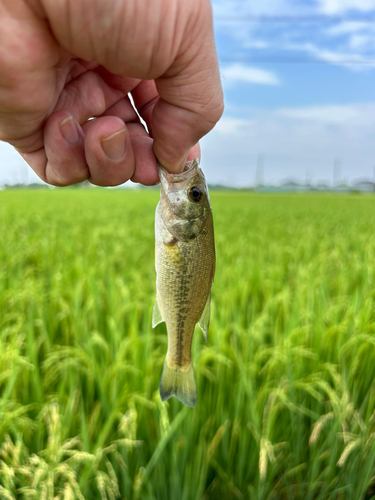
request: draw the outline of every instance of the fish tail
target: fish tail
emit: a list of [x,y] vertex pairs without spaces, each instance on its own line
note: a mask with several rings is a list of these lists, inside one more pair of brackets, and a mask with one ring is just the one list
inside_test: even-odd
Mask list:
[[170,365],[168,362],[168,354],[165,360],[162,374],[160,382],[160,392],[161,400],[165,401],[174,396],[178,398],[184,405],[191,407],[195,407],[197,399],[197,392],[192,361],[188,366],[182,366]]

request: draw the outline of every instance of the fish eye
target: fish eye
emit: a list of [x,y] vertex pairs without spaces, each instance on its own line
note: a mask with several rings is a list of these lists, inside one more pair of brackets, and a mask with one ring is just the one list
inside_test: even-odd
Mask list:
[[189,192],[189,198],[194,202],[198,202],[201,200],[202,196],[202,191],[197,187],[195,186],[191,187],[191,188]]

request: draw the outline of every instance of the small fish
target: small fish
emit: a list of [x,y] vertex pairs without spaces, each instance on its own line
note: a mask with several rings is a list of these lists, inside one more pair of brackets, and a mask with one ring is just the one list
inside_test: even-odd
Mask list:
[[184,172],[180,174],[171,174],[158,164],[158,168],[161,185],[160,201],[156,209],[155,225],[156,251],[156,297],[152,323],[153,327],[165,320],[168,336],[168,348],[160,383],[160,393],[162,402],[175,395],[183,404],[192,407],[196,405],[197,393],[191,354],[191,347],[194,328],[198,322],[207,342],[210,313],[210,292],[215,270],[215,255],[213,221],[208,191],[204,175],[199,166],[198,159],[187,162]]

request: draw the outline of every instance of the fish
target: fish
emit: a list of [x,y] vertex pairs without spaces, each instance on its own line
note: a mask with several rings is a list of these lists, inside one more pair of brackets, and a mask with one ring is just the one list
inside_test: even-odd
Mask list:
[[187,406],[196,407],[197,393],[191,351],[192,340],[196,323],[202,329],[206,342],[210,318],[210,294],[215,272],[215,252],[213,218],[206,180],[197,158],[187,162],[184,171],[179,174],[171,174],[158,163],[158,169],[161,186],[160,199],[156,209],[155,220],[155,257],[156,279],[156,297],[152,320],[152,328],[164,321],[166,325],[168,340],[168,346],[159,387],[161,400],[165,401],[174,396]]

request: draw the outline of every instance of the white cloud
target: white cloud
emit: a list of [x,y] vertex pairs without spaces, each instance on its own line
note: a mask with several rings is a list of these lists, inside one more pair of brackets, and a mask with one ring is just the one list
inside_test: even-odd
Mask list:
[[[288,177],[303,181],[308,171],[314,182],[324,179],[332,183],[334,158],[338,156],[341,160],[341,178],[350,179],[361,177],[372,178],[375,161],[375,144],[373,138],[375,127],[375,102],[339,106],[322,106],[298,108],[284,108],[272,111],[253,109],[230,108],[231,116],[224,116],[220,123],[209,135],[202,140],[202,163],[210,182],[237,185],[253,185],[255,179],[257,155],[260,153],[265,155],[265,182],[277,182]],[[251,120],[237,117],[240,112],[244,116],[251,116]]]
[[[228,59],[253,57],[253,61],[257,60],[294,60],[296,52],[300,51],[303,60],[317,60],[344,67],[354,71],[362,70],[375,65],[375,23],[371,20],[367,21],[362,14],[362,20],[352,21],[335,19],[331,14],[344,15],[353,11],[360,13],[375,10],[375,0],[318,0],[314,2],[304,2],[293,0],[275,0],[268,2],[253,2],[241,0],[213,0],[217,33],[230,38],[228,53],[221,54]],[[308,19],[317,15],[322,19],[317,22]]]
[[359,50],[365,48],[373,42],[373,38],[367,35],[355,35],[355,34],[350,37],[349,43],[351,48],[355,50]]
[[315,57],[319,60],[327,62],[333,64],[346,67],[352,70],[357,71],[361,70],[375,66],[375,57],[368,57],[363,55],[350,53],[351,52],[339,52],[316,48],[314,52]]
[[351,10],[355,10],[363,12],[367,12],[375,9],[375,0],[319,0],[320,8],[323,13],[328,14],[339,14],[344,13]]
[[326,28],[325,33],[332,36],[336,36],[346,34],[357,33],[358,31],[362,31],[372,27],[372,23],[360,21],[344,21],[335,24],[327,29]]
[[342,105],[314,106],[299,108],[288,108],[280,109],[275,112],[277,116],[303,121],[312,121],[317,122],[323,125],[339,125],[351,127],[355,126],[359,127],[375,125],[375,104],[368,104],[364,105],[360,104],[358,105]]
[[235,82],[243,82],[252,84],[267,85],[279,85],[280,81],[276,74],[273,72],[253,67],[238,63],[237,63],[221,68],[221,74],[223,78],[224,82],[234,83]]
[[373,53],[375,48],[375,26],[373,22],[351,21],[344,21],[334,25],[325,30],[324,34],[333,37],[339,37],[346,36],[346,43],[349,48],[357,53],[367,53],[365,52]]
[[223,117],[217,124],[215,127],[216,132],[226,135],[236,135],[246,128],[250,127],[255,125],[251,120],[238,118],[227,117]]
[[220,19],[232,19],[234,18],[238,19],[244,16],[249,16],[286,15],[295,15],[298,8],[301,5],[290,0],[269,0],[266,2],[255,2],[247,0],[212,0],[214,16]]
[[246,48],[265,49],[266,49],[270,47],[270,43],[260,39],[252,39],[248,41],[244,41],[244,45]]
[[375,57],[371,57],[364,55],[352,52],[350,50],[342,51],[334,50],[320,47],[310,42],[302,42],[300,43],[290,42],[282,46],[284,49],[292,51],[299,51],[307,53],[316,60],[345,67],[354,71],[358,71],[372,67],[375,67]]

